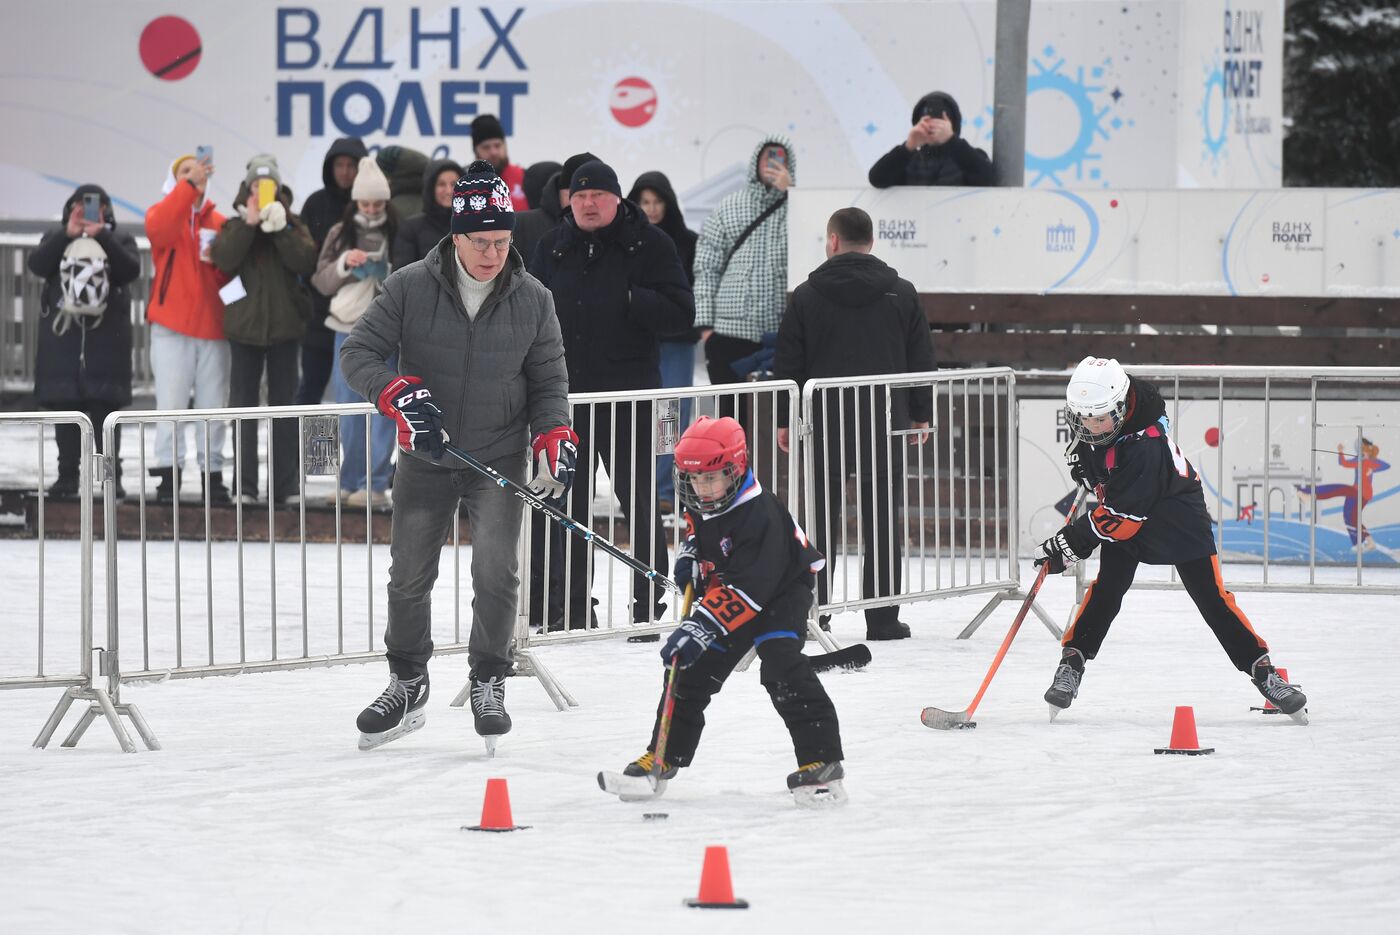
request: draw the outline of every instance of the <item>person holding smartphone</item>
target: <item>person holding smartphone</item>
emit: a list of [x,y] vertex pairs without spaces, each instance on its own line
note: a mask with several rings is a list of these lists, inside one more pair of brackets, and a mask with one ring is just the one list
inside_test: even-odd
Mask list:
[[868,181],[875,189],[899,186],[989,186],[996,184],[995,172],[990,159],[984,151],[971,145],[960,136],[962,117],[957,101],[946,92],[936,91],[922,97],[914,108],[911,128],[906,139],[881,157],[868,173]]
[[[141,263],[135,239],[129,232],[118,233],[110,198],[100,186],[89,184],[79,186],[64,204],[60,224],[47,232],[28,260],[29,271],[44,280],[35,366],[35,400],[46,409],[84,411],[97,429],[94,440],[98,454],[103,452],[102,424],[107,415],[132,403],[132,338],[129,285],[140,275]],[[76,425],[59,425],[54,429],[58,453],[58,476],[46,493],[52,498],[70,498],[78,495],[82,438]],[[119,434],[113,443],[117,470],[117,496],[122,498]]]

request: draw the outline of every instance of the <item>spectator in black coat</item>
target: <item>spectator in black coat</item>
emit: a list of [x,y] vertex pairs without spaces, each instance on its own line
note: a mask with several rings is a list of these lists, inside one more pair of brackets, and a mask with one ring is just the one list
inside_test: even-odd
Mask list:
[[538,207],[541,203],[541,197],[545,183],[562,169],[561,163],[550,161],[542,161],[533,164],[525,169],[524,178],[522,182],[522,188],[529,204],[533,207]]
[[513,244],[527,264],[531,261],[540,242],[559,224],[564,210],[569,204],[569,190],[572,174],[580,165],[598,158],[591,153],[585,152],[568,158],[558,172],[547,178],[541,190],[538,202],[532,201],[533,208],[516,214],[516,226],[513,233]]
[[[658,170],[639,175],[626,199],[638,205],[651,223],[670,236],[675,245],[692,288],[694,283],[694,264],[698,234],[687,227],[675,192],[667,176]],[[696,330],[692,328],[681,334],[667,336],[660,344],[661,386],[666,387],[687,387],[694,384]],[[663,513],[674,512],[674,480],[672,471],[673,457],[667,455],[658,458],[657,471],[658,498]],[[691,413],[690,399],[681,401],[679,431],[684,431],[689,424]]]
[[410,217],[401,224],[391,247],[392,269],[400,269],[427,256],[450,232],[453,188],[463,173],[462,167],[451,159],[441,159],[429,163],[423,174],[422,211]]
[[[827,226],[826,261],[794,290],[779,329],[774,368],[774,377],[802,383],[814,378],[926,372],[936,367],[932,338],[913,286],[871,253],[874,229],[869,214],[858,208],[842,208],[833,214]],[[867,599],[900,593],[901,537],[895,515],[905,474],[899,437],[890,438],[890,429],[927,429],[932,415],[931,393],[895,392],[886,407],[888,390],[862,388],[839,393],[844,413],[824,411],[820,403],[836,394],[827,390],[814,409],[814,439],[817,476],[815,529],[808,530],[816,547],[828,556],[834,555],[844,536],[827,525],[828,504],[837,523],[859,509],[865,548],[862,595]],[[867,639],[899,639],[911,635],[907,626],[899,621],[897,606],[866,609]],[[842,510],[846,476],[859,473],[859,503]],[[785,452],[789,446],[786,411],[780,409],[778,443]],[[828,602],[830,570],[818,574],[819,603]],[[911,444],[924,442],[928,433],[911,436]]]
[[[539,244],[529,270],[552,292],[563,336],[571,392],[621,391],[660,387],[659,342],[662,335],[681,333],[694,325],[694,298],[675,246],[667,235],[651,224],[634,204],[623,200],[615,171],[596,159],[579,165],[570,179],[570,206],[559,225]],[[651,405],[619,406],[615,424],[606,409],[581,405],[574,410],[573,426],[579,437],[579,460],[568,508],[579,522],[590,524],[595,468],[600,456],[632,529],[632,554],[655,569],[668,568],[665,535],[655,503]],[[570,626],[586,626],[591,612],[587,551],[576,537],[568,536],[569,593],[567,619]],[[632,619],[640,623],[660,618],[659,588],[634,575]],[[551,595],[551,625],[563,615],[557,598]]]
[[[132,333],[129,285],[140,275],[141,260],[133,235],[117,232],[111,201],[102,187],[90,184],[79,186],[64,204],[60,225],[46,233],[27,261],[30,272],[46,281],[41,296],[41,319],[37,344],[34,394],[38,405],[54,410],[76,410],[86,413],[93,423],[95,451],[103,452],[102,424],[107,415],[132,403]],[[77,425],[57,425],[58,477],[47,493],[53,497],[75,497],[79,491],[81,437]],[[101,220],[85,220],[84,198],[88,193],[98,196]],[[117,466],[117,497],[124,496],[120,481],[120,435],[116,436],[113,453]]]
[[990,186],[996,184],[995,171],[989,158],[983,150],[973,147],[960,136],[962,116],[956,101],[945,92],[933,92],[921,98],[914,108],[911,129],[906,140],[881,157],[869,171],[867,180],[875,189],[899,186]]
[[[300,214],[319,252],[331,227],[340,222],[348,204],[360,161],[369,154],[360,137],[343,137],[335,140],[329,148],[323,161],[322,177],[324,186],[307,197]],[[312,289],[312,315],[301,343],[300,360],[301,379],[293,401],[298,405],[315,405],[322,401],[331,373],[333,362],[334,333],[324,325],[329,309],[329,299]]]

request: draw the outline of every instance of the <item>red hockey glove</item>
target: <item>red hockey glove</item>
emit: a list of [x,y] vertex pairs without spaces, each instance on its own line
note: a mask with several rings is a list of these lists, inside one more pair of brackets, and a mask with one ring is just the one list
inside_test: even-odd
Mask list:
[[444,414],[433,401],[432,394],[416,376],[401,376],[392,381],[379,395],[377,405],[381,413],[395,421],[397,428],[397,444],[406,451],[428,451],[435,460],[440,460],[444,453],[444,444],[450,440],[444,428]]
[[532,442],[532,456],[536,466],[535,475],[527,486],[530,491],[545,500],[561,500],[568,491],[575,474],[578,438],[570,426],[559,426],[547,432],[536,435]]

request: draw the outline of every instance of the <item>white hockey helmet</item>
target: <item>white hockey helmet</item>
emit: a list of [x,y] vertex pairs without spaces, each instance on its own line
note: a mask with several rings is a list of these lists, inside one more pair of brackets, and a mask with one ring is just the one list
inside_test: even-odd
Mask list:
[[[1116,359],[1106,359],[1089,356],[1084,358],[1074,370],[1066,390],[1066,411],[1069,423],[1076,439],[1094,445],[1107,444],[1119,435],[1125,422],[1129,388],[1129,377]],[[1100,417],[1113,416],[1112,428],[1104,431],[1092,432],[1085,427],[1083,419]]]

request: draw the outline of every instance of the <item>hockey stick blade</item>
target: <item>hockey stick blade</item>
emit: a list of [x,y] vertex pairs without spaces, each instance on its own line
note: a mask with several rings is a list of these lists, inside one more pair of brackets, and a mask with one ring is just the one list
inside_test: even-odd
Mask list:
[[934,707],[925,707],[921,713],[921,722],[928,728],[942,730],[960,730],[975,729],[977,723],[969,719],[968,713],[964,711],[951,712]]
[[813,671],[818,673],[833,670],[857,671],[869,664],[872,658],[870,650],[865,644],[854,644],[835,651],[809,657]]
[[665,792],[666,780],[655,781],[651,775],[631,776],[616,772],[600,771],[596,777],[601,790],[616,796],[623,802],[648,801],[659,797]]

